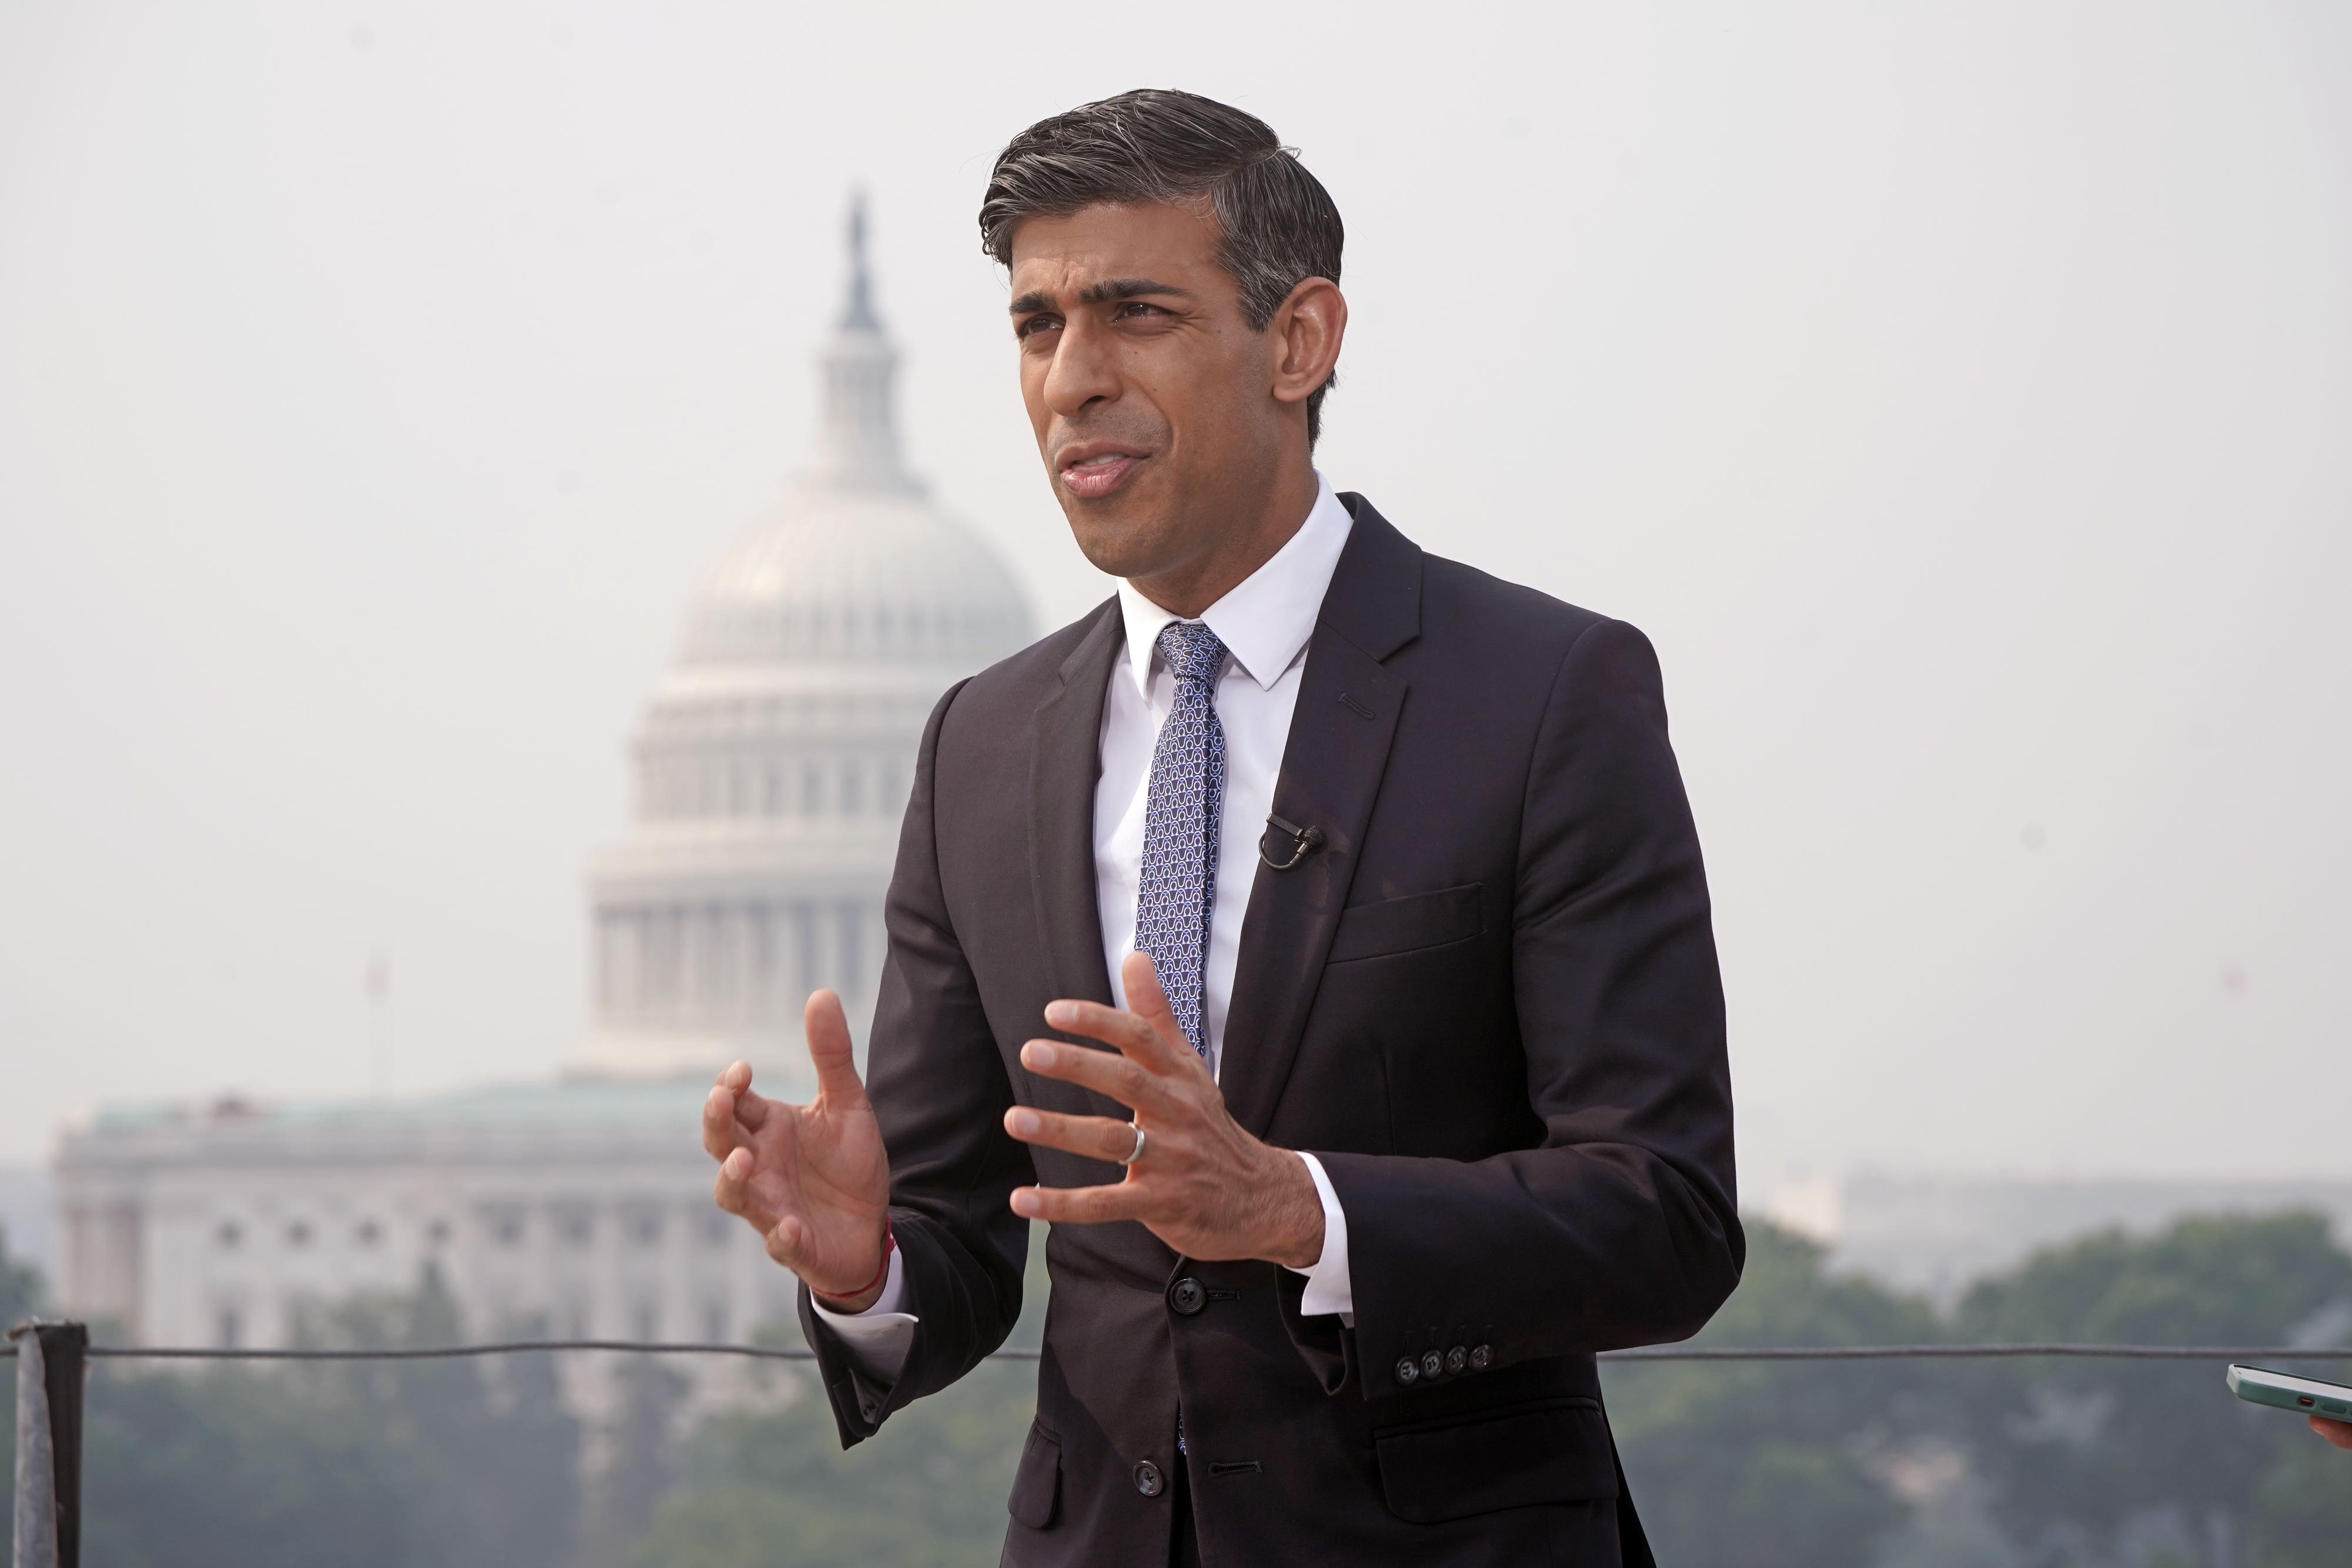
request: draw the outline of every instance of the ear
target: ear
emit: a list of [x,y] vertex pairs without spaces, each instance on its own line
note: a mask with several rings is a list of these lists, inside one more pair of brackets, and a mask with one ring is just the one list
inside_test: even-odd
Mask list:
[[1282,402],[1301,404],[1330,379],[1339,356],[1348,319],[1347,303],[1337,284],[1327,278],[1314,276],[1297,284],[1268,323],[1268,339],[1273,356],[1273,396]]

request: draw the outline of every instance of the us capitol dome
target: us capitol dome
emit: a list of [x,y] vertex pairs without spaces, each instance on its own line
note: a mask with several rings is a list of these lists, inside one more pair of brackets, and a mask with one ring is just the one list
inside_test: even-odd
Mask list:
[[[811,468],[723,551],[691,600],[673,664],[656,686],[631,742],[635,805],[629,830],[590,867],[593,1018],[583,1071],[411,1098],[311,1103],[111,1103],[62,1138],[55,1168],[64,1305],[145,1344],[274,1347],[292,1343],[335,1301],[440,1281],[473,1334],[723,1341],[790,1318],[792,1284],[744,1224],[715,1209],[697,1124],[712,1073],[739,1055],[762,1067],[761,1087],[802,1099],[812,1086],[799,1020],[809,990],[835,988],[859,1036],[869,1027],[884,948],[881,909],[923,722],[942,691],[1031,639],[1030,612],[1008,570],[971,530],[937,507],[902,462],[892,401],[898,357],[874,309],[861,214],[851,215],[848,298],[821,352],[823,423]],[[594,1425],[618,1420],[615,1361],[568,1356],[561,1369],[567,1399]],[[731,1386],[729,1367],[712,1361],[690,1371],[717,1397]]]
[[882,906],[922,725],[942,691],[1031,641],[1031,613],[1011,574],[972,530],[937,507],[903,464],[894,413],[897,354],[874,309],[861,212],[852,213],[848,298],[822,355],[824,413],[815,465],[730,544],[704,580],[688,612],[676,660],[648,702],[634,742],[635,822],[626,839],[596,859],[591,880],[595,1019],[587,1061],[599,1071],[638,1074],[709,1073],[737,1057],[803,1082],[809,1077],[800,1023],[806,996],[820,985],[838,990],[861,1040],[872,1015],[884,946]]

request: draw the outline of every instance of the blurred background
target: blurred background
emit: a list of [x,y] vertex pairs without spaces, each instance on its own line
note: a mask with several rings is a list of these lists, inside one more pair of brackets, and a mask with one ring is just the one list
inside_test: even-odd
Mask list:
[[[1002,276],[980,253],[972,215],[995,150],[1041,115],[1136,85],[1183,85],[1265,116],[1328,185],[1347,219],[1351,333],[1318,462],[1428,548],[1638,623],[1655,640],[1716,894],[1758,1263],[1717,1338],[2286,1338],[2340,1345],[2352,1332],[2352,1066],[2339,997],[2352,858],[2352,656],[2339,609],[2352,544],[2352,13],[2336,5],[1191,6],[0,4],[0,1308],[39,1301],[152,1342],[341,1341],[572,1328],[673,1339],[784,1333],[755,1250],[700,1232],[685,1064],[749,1037],[790,1056],[787,992],[871,976],[870,899],[918,708],[988,648],[1066,623],[1109,591],[1071,547],[1017,403]],[[308,1562],[301,1522],[381,1519],[382,1562],[989,1561],[1026,1405],[1025,1372],[992,1368],[878,1453],[839,1458],[789,1381],[617,1364],[590,1379],[544,1364],[425,1386],[100,1375],[90,1465],[107,1562]],[[2310,1469],[2289,1422],[2231,1409],[2215,1375],[2035,1370],[1911,1383],[1863,1372],[1626,1370],[1612,1386],[1634,1488],[1681,1563],[2339,1562],[2352,1470]],[[509,1525],[449,1501],[482,1478],[439,1432],[537,1457]],[[896,370],[895,454],[878,453],[824,389]],[[317,1494],[260,1501],[236,1476],[281,1473],[271,1441],[316,1471]],[[729,641],[739,613],[819,630],[762,653]],[[955,619],[971,637],[893,650],[879,629]],[[2119,1446],[2152,1428],[2195,1437],[2168,1458]],[[876,588],[944,558],[918,603]],[[476,1519],[436,1544],[401,1521]],[[844,228],[863,193],[864,271]]]

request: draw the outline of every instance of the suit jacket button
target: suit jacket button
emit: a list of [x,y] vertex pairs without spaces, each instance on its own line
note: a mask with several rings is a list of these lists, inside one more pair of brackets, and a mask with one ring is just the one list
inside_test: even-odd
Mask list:
[[1469,1352],[1465,1346],[1457,1345],[1445,1352],[1445,1365],[1448,1373],[1457,1375],[1465,1371],[1469,1360]]
[[1468,1364],[1471,1369],[1476,1371],[1484,1371],[1491,1364],[1493,1354],[1490,1346],[1483,1343],[1472,1349],[1468,1354]]
[[1138,1462],[1132,1471],[1136,1490],[1146,1498],[1157,1497],[1164,1489],[1163,1476],[1158,1466],[1150,1460]]
[[1444,1369],[1444,1360],[1441,1354],[1433,1350],[1423,1356],[1421,1363],[1421,1369],[1423,1375],[1432,1378],[1441,1375]]
[[1401,1385],[1409,1385],[1418,1381],[1421,1375],[1421,1365],[1414,1357],[1408,1355],[1400,1359],[1394,1369],[1395,1379]]
[[1180,1279],[1170,1288],[1169,1297],[1171,1307],[1181,1315],[1191,1316],[1199,1313],[1206,1305],[1207,1292],[1197,1278],[1187,1276]]

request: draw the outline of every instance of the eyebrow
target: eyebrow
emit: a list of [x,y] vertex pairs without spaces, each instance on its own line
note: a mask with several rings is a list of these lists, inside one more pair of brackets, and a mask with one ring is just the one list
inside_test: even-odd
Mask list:
[[[1077,304],[1093,305],[1151,295],[1165,295],[1188,299],[1195,298],[1188,289],[1144,277],[1126,277],[1102,280],[1089,285],[1078,293]],[[1008,313],[1018,316],[1053,309],[1055,302],[1051,295],[1042,290],[1033,290],[1011,300]]]

